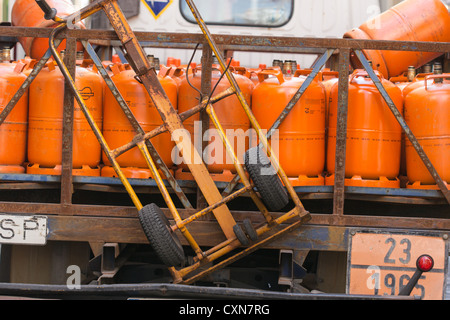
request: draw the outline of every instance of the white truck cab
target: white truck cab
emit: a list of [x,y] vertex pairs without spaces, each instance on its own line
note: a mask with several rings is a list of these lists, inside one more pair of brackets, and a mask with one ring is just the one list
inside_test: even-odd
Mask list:
[[[195,3],[212,34],[229,34],[238,35],[294,37],[318,37],[323,38],[342,37],[345,32],[356,26],[377,15],[381,12],[380,0],[309,0],[305,1],[295,0],[252,0],[248,1],[230,0],[213,1],[209,0],[196,0]],[[161,0],[157,1],[143,0],[137,0],[138,13],[127,18],[134,31],[196,33],[201,32],[184,0]],[[261,63],[271,65],[274,59],[285,60],[296,60],[302,67],[309,67],[315,59],[315,55],[286,55],[263,53],[236,52],[234,59],[240,61],[241,66],[256,67]],[[187,63],[192,52],[176,50],[155,49],[150,51],[163,62],[170,56],[181,59],[183,63]],[[134,0],[127,0],[128,4],[122,7],[127,10],[133,4]]]

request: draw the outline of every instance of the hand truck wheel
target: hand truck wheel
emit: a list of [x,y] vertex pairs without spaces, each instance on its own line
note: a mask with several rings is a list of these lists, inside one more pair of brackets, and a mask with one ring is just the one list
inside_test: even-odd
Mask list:
[[251,241],[256,241],[258,240],[258,236],[256,231],[251,222],[249,219],[245,219],[243,222],[243,227],[246,234],[247,234]]
[[243,246],[248,246],[250,243],[249,239],[248,239],[246,234],[239,224],[237,224],[233,226],[233,230],[237,238]]
[[139,219],[144,232],[148,239],[153,249],[164,264],[169,267],[183,265],[185,260],[184,250],[177,236],[170,227],[169,221],[160,208],[155,204],[150,204],[142,208],[139,212]]
[[245,154],[245,166],[260,195],[263,202],[270,211],[278,211],[284,208],[289,203],[289,198],[286,190],[267,156],[260,147],[255,147],[248,150]]

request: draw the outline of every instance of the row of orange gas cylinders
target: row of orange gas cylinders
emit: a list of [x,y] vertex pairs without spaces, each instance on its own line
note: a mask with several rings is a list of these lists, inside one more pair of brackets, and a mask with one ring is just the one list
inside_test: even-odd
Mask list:
[[[29,93],[22,98],[0,128],[0,173],[61,174],[61,165],[64,91],[64,78],[55,63],[48,63],[31,85]],[[284,170],[295,186],[332,185],[334,180],[338,92],[337,73],[323,71],[311,84],[280,127],[272,142]],[[357,69],[349,77],[347,148],[346,153],[346,184],[352,186],[400,188],[402,149],[402,129],[365,71]],[[446,182],[450,182],[450,172],[447,159],[450,154],[450,119],[447,105],[450,98],[450,84],[445,80],[449,75],[431,75],[425,80],[418,77],[414,83],[395,85],[376,72],[384,87],[422,145],[438,172]],[[234,66],[235,78],[261,127],[268,130],[304,82],[309,71],[300,69],[293,75],[284,75],[279,68],[252,70]],[[111,92],[107,89],[100,75],[85,61],[80,61],[76,71],[76,85],[111,149],[116,148],[131,141],[135,133]],[[104,176],[116,176],[83,115],[79,106],[75,102],[73,141],[73,175]],[[135,73],[128,65],[117,63],[110,66],[110,72],[113,80],[136,118],[146,132],[159,127],[162,123],[160,116],[143,86],[135,78]],[[181,113],[199,104],[199,93],[193,88],[201,89],[201,66],[195,67],[187,80],[183,68],[174,66],[168,68],[163,66],[159,74],[159,79],[173,106]],[[185,121],[185,127],[190,132],[195,145],[209,144],[202,153],[214,180],[229,181],[236,171],[232,160],[227,154],[218,136],[211,129],[205,133],[199,126],[200,116],[196,115]],[[244,153],[255,140],[249,121],[236,97],[231,96],[213,105],[223,128],[235,146],[235,152],[241,160]],[[192,179],[185,163],[181,160],[169,133],[165,133],[151,140],[166,165],[173,170],[176,179]],[[0,64],[0,85],[3,93],[0,111],[26,78],[26,61]],[[436,188],[435,183],[410,143],[406,140],[406,174],[411,188]],[[135,148],[120,156],[117,160],[129,178],[150,178],[151,174],[139,150]],[[211,86],[215,87],[221,75],[220,69],[214,66]],[[225,77],[216,87],[217,94],[230,86]]]
[[[434,181],[410,144],[404,137],[400,126],[365,71],[361,70],[357,58],[352,56],[352,65],[356,69],[349,78],[347,147],[346,152],[346,184],[355,186],[400,187],[399,176],[406,175],[411,188],[436,188]],[[49,63],[34,81],[28,94],[24,96],[0,128],[0,172],[24,172],[40,174],[61,174],[64,81],[63,76],[54,63]],[[281,164],[294,185],[332,185],[334,181],[338,91],[336,74],[324,72],[314,81],[280,127],[278,133],[272,140],[272,145],[277,145]],[[396,85],[386,79],[397,75],[410,65],[418,67],[438,57],[441,53],[428,53],[364,50],[366,57],[371,60],[384,87],[422,145],[443,180],[450,183],[450,169],[446,160],[449,156],[450,119],[448,109],[449,85],[444,78],[448,75],[436,75],[409,93],[403,84]],[[446,42],[450,41],[450,14],[440,0],[406,0],[372,20],[346,33],[345,38],[361,39]],[[232,64],[236,79],[256,118],[264,129],[269,129],[306,78],[307,71],[302,70],[292,61],[288,61],[287,68],[251,70]],[[111,149],[129,142],[136,135],[98,73],[86,63],[81,63],[77,67],[76,85]],[[75,175],[115,175],[77,104],[75,104],[73,143],[73,163]],[[130,108],[145,131],[150,131],[163,123],[150,98],[129,67],[120,63],[112,66],[110,71],[113,79]],[[201,66],[194,68],[187,81],[178,59],[171,59],[167,64],[172,68],[163,68],[159,78],[173,106],[181,113],[197,105],[199,101]],[[198,114],[185,122],[196,146],[209,142],[203,154],[209,170],[216,180],[229,180],[234,173],[234,166],[214,132],[209,130],[206,136],[198,125],[200,118]],[[250,123],[234,95],[218,102],[214,107],[224,129],[234,134],[235,152],[240,159],[255,138],[249,133]],[[0,65],[1,111],[25,78],[27,61],[23,63],[4,63]],[[178,179],[192,179],[168,133],[151,139],[159,154]],[[12,24],[18,26],[54,26],[46,22],[35,1],[17,0],[13,9]],[[119,157],[118,162],[124,169],[127,176],[134,178],[150,178],[150,172],[136,147]],[[31,41],[20,38],[24,51],[36,60],[49,48],[44,39]],[[74,11],[69,0],[50,0],[61,16]],[[217,87],[216,94],[230,86],[225,78]],[[220,76],[220,70],[214,70],[211,85],[215,86]]]

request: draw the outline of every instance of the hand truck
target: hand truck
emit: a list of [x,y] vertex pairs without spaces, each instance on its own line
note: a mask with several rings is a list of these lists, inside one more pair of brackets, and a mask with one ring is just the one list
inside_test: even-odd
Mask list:
[[[182,114],[178,114],[171,104],[144,52],[128,23],[116,0],[96,0],[84,8],[65,18],[58,17],[56,10],[50,7],[45,0],[35,0],[45,14],[45,18],[59,23],[52,32],[49,38],[49,49],[35,66],[23,85],[16,93],[0,116],[0,121],[6,117],[51,56],[54,57],[96,137],[139,213],[139,220],[151,246],[172,274],[174,283],[191,284],[203,277],[255,251],[307,222],[311,219],[310,214],[304,207],[278,161],[233,76],[226,66],[223,58],[192,0],[186,0],[212,50],[215,54],[231,86],[228,90],[208,99],[204,99],[198,106]],[[74,80],[56,49],[62,41],[56,36],[63,30],[76,28],[76,22],[84,19],[100,10],[104,11],[123,46],[126,59],[135,72],[137,80],[141,82],[149,94],[163,121],[163,125],[150,132],[144,132],[136,120],[88,41],[82,41],[85,48],[138,135],[127,145],[111,150],[85,104],[75,85]],[[244,187],[223,198],[219,191],[183,125],[185,119],[203,110],[207,113],[216,128],[229,156],[233,159],[237,173]],[[169,131],[179,150],[183,150],[182,158],[195,160],[187,162],[189,169],[209,206],[183,220],[180,216],[161,175],[160,169],[186,208],[193,208],[164,164],[149,140],[157,135]],[[239,160],[226,136],[213,108],[214,103],[232,94],[236,94],[260,141],[260,145],[247,151],[245,155],[245,165]],[[156,203],[143,206],[116,160],[118,156],[137,145],[145,159],[173,218],[175,224],[171,224]],[[211,211],[227,239],[206,251],[202,250],[188,229],[188,225]],[[237,224],[226,203],[248,192],[253,201],[265,218],[265,222],[255,228],[249,220],[243,221],[243,228]],[[196,254],[190,266],[185,266],[186,261],[182,245],[176,233],[178,229]],[[294,207],[286,213],[280,215],[276,218],[270,213],[284,209],[291,198]],[[233,251],[232,256],[218,260]],[[237,253],[233,252],[238,248],[242,249]],[[247,177],[246,170],[253,182]]]

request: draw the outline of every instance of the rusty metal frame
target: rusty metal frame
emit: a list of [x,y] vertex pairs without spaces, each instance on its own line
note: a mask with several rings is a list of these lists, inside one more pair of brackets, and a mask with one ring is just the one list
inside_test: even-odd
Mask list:
[[[316,48],[318,53],[323,47],[334,47],[341,51],[338,54],[341,60],[346,61],[342,56],[349,56],[348,52],[357,48],[362,49],[372,49],[377,48],[382,50],[425,51],[447,52],[449,49],[447,43],[428,43],[406,42],[382,41],[372,41],[337,39],[290,38],[283,39],[276,38],[263,38],[268,42],[279,45],[284,48],[301,43],[303,45],[296,51],[303,52],[305,47]],[[117,39],[111,31],[85,30],[70,30],[68,31],[63,31],[59,38],[67,37],[86,40],[91,37],[96,38]],[[171,40],[181,42],[184,36],[186,42],[197,41],[202,41],[197,35],[181,36],[177,34],[163,34],[139,33],[140,37],[145,41],[156,41],[157,36],[164,44]],[[33,28],[7,27],[2,27],[2,31],[9,35],[15,36],[25,34],[31,36],[49,36],[50,31],[45,29]],[[236,49],[241,45],[244,50],[258,50],[259,45],[255,44],[253,47],[237,42],[235,37],[230,36],[215,36],[216,40],[219,40],[223,47],[227,42]],[[4,121],[6,115],[14,104],[17,96],[10,101],[0,116],[0,122]],[[145,137],[147,139],[157,134],[159,130],[165,133],[166,129],[162,127],[156,131],[151,133],[147,133]],[[27,81],[33,80],[37,73],[37,66],[31,74]],[[260,37],[252,37],[254,43],[261,43]],[[195,112],[203,107],[199,106],[193,111]],[[37,65],[42,64],[42,59]],[[345,87],[343,90],[345,96]],[[346,121],[340,121],[341,124]],[[230,92],[226,94],[234,94]],[[345,63],[339,65],[346,65]],[[182,118],[184,121],[184,114]],[[120,151],[123,152],[128,149]]]
[[[249,37],[245,39],[231,36],[216,35],[213,39],[223,47],[228,46],[236,50],[250,51],[262,49],[268,51],[278,51],[272,47],[287,48],[295,52],[303,52],[313,50],[323,53],[323,48],[335,48],[339,50],[338,55],[340,63],[339,99],[338,134],[336,161],[336,176],[334,192],[334,215],[312,215],[312,223],[337,226],[356,225],[384,227],[397,226],[404,228],[415,227],[437,229],[450,229],[448,221],[444,219],[437,219],[433,221],[421,221],[417,219],[401,218],[389,218],[344,216],[343,208],[345,196],[344,175],[340,179],[338,174],[345,174],[345,138],[346,126],[347,84],[348,65],[351,52],[357,50],[368,50],[372,49],[383,50],[450,52],[450,43],[433,43],[355,40],[343,39],[286,38],[266,37]],[[107,209],[90,206],[79,206],[68,203],[61,205],[0,203],[2,211],[19,213],[30,212],[47,212],[51,214],[76,215],[83,213],[88,216],[90,210],[92,215],[107,217]],[[165,45],[169,42],[189,44],[196,43],[203,43],[204,39],[198,35],[135,33],[140,40]],[[116,41],[117,37],[114,32],[93,30],[62,30],[56,37],[56,41],[67,38],[69,43],[75,40],[87,40],[100,38],[106,41]],[[1,27],[2,32],[6,35],[25,35],[39,37],[50,37],[51,30],[35,28]],[[68,179],[64,180],[64,172],[61,181],[61,188],[71,192],[73,181]],[[14,105],[15,97],[10,102],[0,116],[0,125],[5,119],[8,112]],[[127,214],[128,209],[114,211],[117,213],[112,217],[132,217]],[[193,211],[188,210],[178,210],[183,216],[189,218]],[[26,82],[32,80],[38,73],[35,68]],[[62,226],[62,220],[57,217],[53,217],[55,223]],[[195,111],[205,110],[206,105],[199,105]],[[159,132],[147,133],[146,139]],[[166,131],[167,128],[160,127],[159,131]],[[62,235],[54,239],[61,239]],[[234,94],[232,91],[226,94]],[[71,176],[71,170],[67,174]],[[65,147],[70,149],[71,145]]]
[[[158,154],[148,140],[143,139],[145,133],[139,125],[96,55],[87,41],[83,41],[85,48],[92,55],[96,65],[129,121],[139,134],[132,141],[139,149],[144,157],[162,195],[176,223],[172,228],[173,232],[179,229],[196,254],[196,260],[193,265],[178,270],[174,267],[169,268],[176,283],[190,283],[199,277],[211,273],[219,267],[227,265],[310,220],[310,214],[306,211],[275,157],[270,155],[287,187],[295,205],[294,209],[275,219],[269,212],[254,190],[240,162],[237,158],[215,114],[209,98],[206,104],[206,111],[219,131],[226,150],[233,158],[237,172],[246,187],[225,198],[221,197],[202,160],[188,166],[202,192],[210,206],[188,219],[182,220],[158,170],[154,157],[162,163]],[[182,155],[186,160],[194,156],[194,161],[200,157],[191,142],[182,123],[180,116],[176,113],[157,78],[153,68],[149,64],[143,50],[126,20],[116,0],[98,0],[64,20],[58,17],[52,17],[59,25],[54,28],[49,37],[49,49],[25,84],[29,85],[51,54],[62,72],[66,81],[66,85],[71,91],[101,146],[138,211],[142,210],[143,206],[116,159],[116,153],[111,150],[77,89],[73,77],[73,70],[69,70],[56,49],[59,43],[55,38],[60,32],[68,27],[74,29],[76,21],[81,20],[102,9],[108,17],[125,49],[127,60],[136,73],[137,80],[141,82],[148,92],[166,127],[183,152],[190,150]],[[233,228],[238,226],[225,204],[244,193],[249,193],[252,199],[267,221],[256,229],[258,237],[266,236],[253,241],[248,248],[189,279],[183,279],[199,268],[220,258],[241,246]],[[209,212],[214,213],[218,222],[228,239],[204,253],[186,226]],[[233,76],[227,71],[227,76],[234,92],[240,100],[252,124],[261,131],[244,98]],[[73,120],[73,102],[67,106],[68,111],[63,120],[69,124],[65,130],[70,136]],[[62,154],[66,164],[63,176],[68,172],[69,179],[61,179],[72,182],[70,162],[72,155],[70,151]],[[186,208],[192,208],[181,190],[177,190],[177,182],[171,177],[170,181],[175,185],[175,189]],[[265,235],[294,218],[295,222],[268,236]],[[52,10],[44,0],[36,0],[43,10]],[[4,119],[12,109],[13,104],[1,113]],[[164,167],[167,179],[170,174],[168,168],[160,164],[158,168]],[[264,140],[265,148],[271,153],[266,140]],[[63,205],[67,203],[65,196]],[[200,26],[204,31],[206,26]],[[218,53],[212,44],[214,52]],[[66,96],[66,101],[72,99]],[[181,138],[175,138],[179,133]],[[76,43],[72,40],[72,47]],[[223,58],[219,60],[223,65]],[[206,36],[210,43],[211,39]]]

